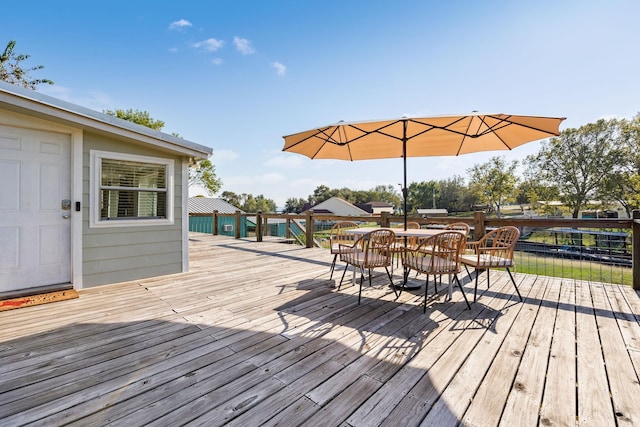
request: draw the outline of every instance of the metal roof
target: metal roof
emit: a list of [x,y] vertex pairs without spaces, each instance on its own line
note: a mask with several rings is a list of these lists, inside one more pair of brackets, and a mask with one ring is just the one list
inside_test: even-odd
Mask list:
[[220,213],[227,214],[232,214],[239,210],[243,213],[243,211],[220,198],[192,197],[188,199],[188,213],[210,214],[216,210]]
[[176,152],[196,158],[208,158],[213,152],[212,148],[208,147],[125,120],[46,95],[31,89],[24,88],[10,83],[0,81],[0,107],[18,113],[25,114],[71,126],[119,136],[138,143],[146,143],[161,149]]
[[332,197],[310,208],[312,210],[316,213],[320,213],[325,211],[328,213],[343,216],[366,216],[371,214],[346,201],[338,197]]

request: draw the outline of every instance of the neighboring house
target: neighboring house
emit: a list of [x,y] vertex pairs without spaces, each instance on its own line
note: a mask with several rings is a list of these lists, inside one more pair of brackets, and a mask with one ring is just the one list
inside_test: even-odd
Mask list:
[[[189,231],[207,233],[212,233],[212,225],[211,216],[215,210],[220,214],[234,214],[238,211],[242,214],[246,213],[220,198],[191,197],[188,201],[189,223]],[[218,231],[220,235],[235,236],[235,226],[236,222],[235,217],[218,217]],[[241,237],[247,237],[246,228],[255,229],[255,217],[248,218],[244,215],[241,220],[241,226],[240,233]]]
[[191,197],[188,201],[188,212],[191,214],[212,214],[215,210],[222,214],[232,214],[237,211],[244,212],[231,204],[220,198]]
[[332,197],[322,202],[317,204],[310,208],[315,214],[331,214],[341,216],[368,216],[370,214],[364,210],[338,197]]
[[75,289],[180,272],[188,270],[188,217],[187,213],[188,167],[191,162],[209,157],[212,152],[210,148],[167,134],[4,82],[0,82],[0,255],[0,294],[25,293],[72,285]]
[[371,201],[365,204],[356,205],[360,208],[367,212],[375,215],[379,215],[383,212],[394,214],[394,206],[386,202],[378,201]]

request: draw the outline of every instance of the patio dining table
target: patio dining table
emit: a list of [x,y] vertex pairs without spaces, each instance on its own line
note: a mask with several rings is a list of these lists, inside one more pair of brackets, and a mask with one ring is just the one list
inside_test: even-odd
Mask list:
[[[444,229],[409,229],[381,227],[362,227],[360,228],[356,228],[345,230],[346,233],[350,233],[358,235],[363,235],[375,230],[386,229],[392,230],[397,237],[411,237],[426,238],[448,231]],[[405,285],[405,289],[414,290],[422,287],[422,283],[417,282],[412,280],[407,282]],[[452,285],[450,279],[449,288],[449,298],[451,297],[452,291]],[[355,284],[355,268],[353,274],[353,281]],[[402,283],[395,285],[397,288],[402,287]]]

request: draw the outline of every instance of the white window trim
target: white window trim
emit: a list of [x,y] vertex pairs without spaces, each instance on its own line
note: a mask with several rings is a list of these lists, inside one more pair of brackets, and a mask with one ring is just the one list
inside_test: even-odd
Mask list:
[[[174,160],[170,159],[96,150],[90,150],[90,221],[89,228],[95,228],[141,226],[172,225],[174,222]],[[108,221],[100,219],[99,197],[100,193],[101,171],[102,159],[108,159],[139,162],[144,163],[161,164],[167,166],[167,208],[167,219],[143,219]]]

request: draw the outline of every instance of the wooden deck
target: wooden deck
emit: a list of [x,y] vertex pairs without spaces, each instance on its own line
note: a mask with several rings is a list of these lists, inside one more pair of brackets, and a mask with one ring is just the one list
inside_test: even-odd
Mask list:
[[[328,274],[331,257],[327,250],[192,234],[191,272],[83,290],[77,299],[0,313],[0,426],[34,425],[125,426],[223,425],[358,426],[372,425],[477,426],[625,426],[640,425],[640,299],[638,293],[627,287],[516,274],[525,303],[518,302],[506,273],[492,272],[491,289],[481,282],[479,300],[468,311],[458,290],[449,303],[442,292],[429,300],[427,314],[419,307],[421,290],[406,292],[396,302],[383,274],[375,275],[373,288],[364,287],[362,305],[357,305],[357,286],[345,286],[338,292]],[[473,290],[467,278],[464,288]]]

